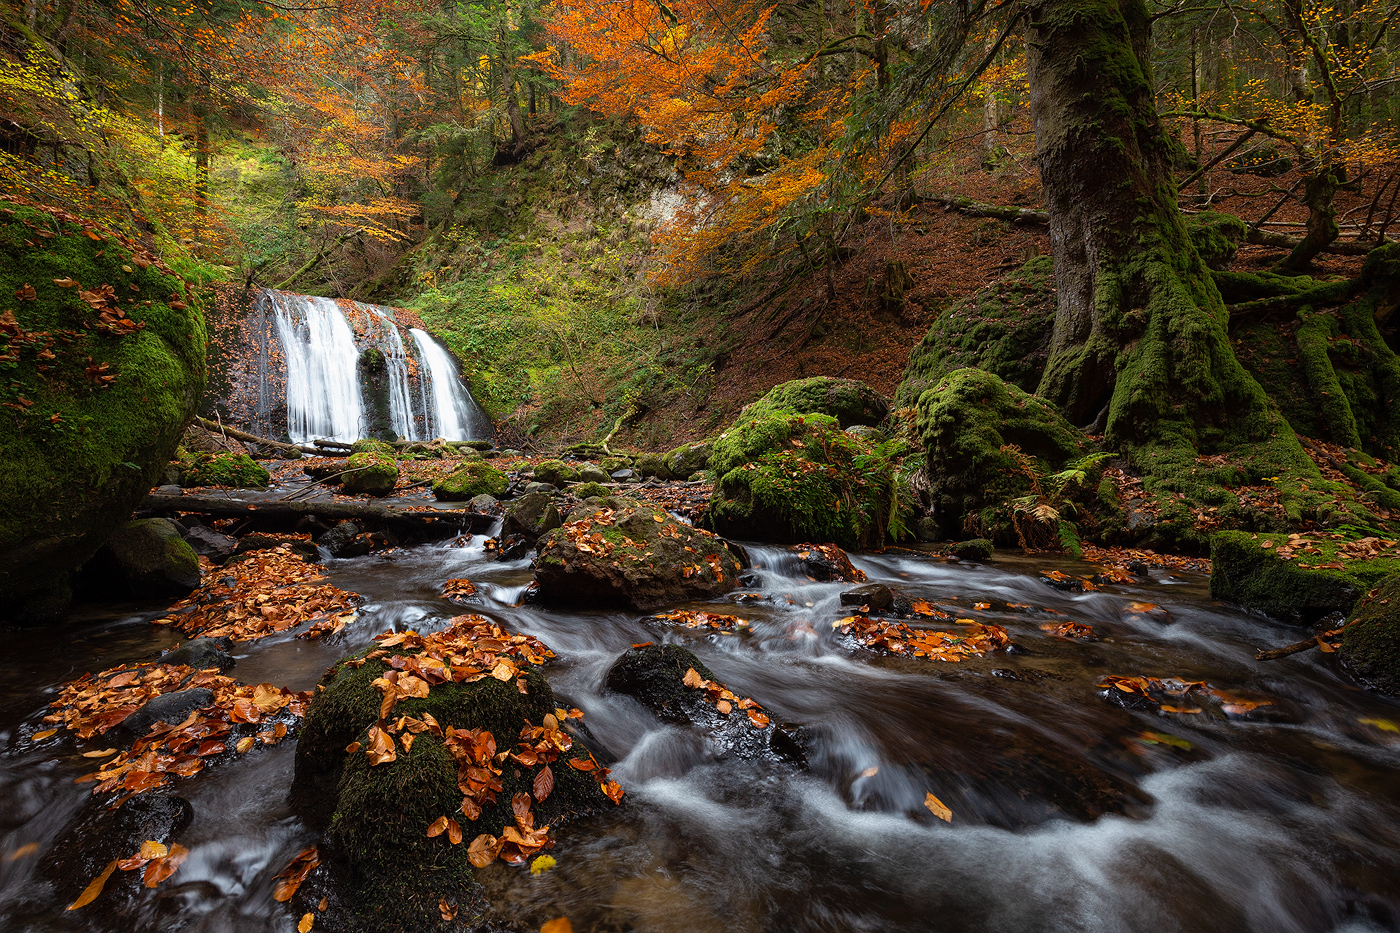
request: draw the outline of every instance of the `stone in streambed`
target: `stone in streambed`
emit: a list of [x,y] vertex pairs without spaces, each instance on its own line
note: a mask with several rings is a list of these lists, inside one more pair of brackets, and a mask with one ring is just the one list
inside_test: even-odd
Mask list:
[[158,696],[151,699],[121,722],[119,728],[133,737],[139,737],[145,734],[154,723],[163,722],[175,725],[184,721],[191,712],[211,706],[215,701],[212,691],[206,688],[191,688]]
[[562,520],[551,494],[543,492],[533,492],[525,495],[511,503],[506,512],[502,528],[502,535],[521,534],[531,541],[561,526]]
[[153,518],[129,522],[112,535],[96,560],[95,573],[111,575],[113,571],[133,596],[147,597],[184,596],[200,585],[200,574],[197,554],[181,535],[178,525],[168,519]]
[[348,495],[363,494],[378,497],[386,496],[392,493],[400,475],[397,462],[393,455],[366,451],[352,454],[346,463],[346,473],[342,479],[342,491]]
[[238,545],[238,539],[215,531],[205,526],[195,526],[185,531],[184,538],[198,556],[207,556],[215,565],[221,565],[233,555]]
[[872,611],[880,611],[888,609],[894,605],[894,593],[889,587],[882,584],[868,584],[840,593],[840,604],[847,606],[866,606]]
[[462,464],[445,477],[433,484],[433,492],[440,501],[468,501],[482,494],[488,494],[497,497],[504,495],[510,483],[510,477],[481,460],[473,460]]
[[1400,695],[1400,572],[1386,580],[1359,604],[1343,634],[1339,657],[1344,666],[1361,682],[1387,694]]
[[1212,596],[1287,621],[1308,625],[1333,612],[1349,613],[1359,598],[1386,578],[1400,571],[1400,559],[1385,556],[1364,560],[1347,559],[1340,549],[1344,543],[1320,536],[1307,539],[1317,553],[1302,552],[1280,557],[1280,549],[1290,547],[1289,535],[1227,531],[1212,536],[1210,590]]
[[[192,822],[194,810],[188,800],[169,794],[146,792],[129,797],[113,810],[90,796],[78,815],[49,849],[41,872],[53,880],[53,902],[65,904],[73,902],[87,885],[112,861],[129,858],[138,853],[143,842],[152,841],[170,845]],[[101,909],[108,918],[126,909],[127,902],[111,893],[125,879],[134,888],[139,889],[141,872],[115,871],[104,890],[106,899],[90,909]]]
[[229,643],[225,639],[205,638],[195,638],[165,654],[159,659],[162,664],[187,666],[199,670],[214,668],[224,671],[234,666],[236,662],[232,655],[228,654]]

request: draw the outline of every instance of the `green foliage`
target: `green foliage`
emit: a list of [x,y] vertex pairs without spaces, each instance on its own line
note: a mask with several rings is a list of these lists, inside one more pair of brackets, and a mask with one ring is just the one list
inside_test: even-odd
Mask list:
[[858,425],[879,425],[888,413],[888,402],[866,384],[855,380],[826,377],[813,377],[779,384],[745,409],[744,416],[751,418],[760,417],[771,412],[788,411],[799,414],[821,414],[836,418],[842,428]]

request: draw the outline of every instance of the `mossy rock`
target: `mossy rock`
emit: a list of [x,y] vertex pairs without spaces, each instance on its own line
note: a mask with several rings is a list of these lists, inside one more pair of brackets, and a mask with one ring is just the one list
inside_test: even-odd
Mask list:
[[952,553],[961,560],[978,562],[989,560],[994,553],[995,549],[993,542],[985,538],[975,538],[956,543],[951,549]]
[[654,478],[664,481],[672,479],[671,471],[662,455],[654,454],[643,454],[636,459],[635,468],[644,478]]
[[536,481],[551,484],[558,487],[577,478],[577,471],[571,466],[563,461],[552,459],[539,462],[533,468],[533,475]]
[[596,497],[606,497],[610,496],[612,491],[607,487],[595,482],[585,482],[574,487],[569,491],[580,499],[588,499]]
[[397,452],[393,445],[383,440],[372,438],[362,438],[351,443],[351,453],[376,453],[381,455],[393,457]]
[[346,473],[342,479],[342,491],[347,494],[364,494],[379,497],[391,494],[399,478],[399,467],[393,456],[374,452],[359,452],[351,455],[346,462]]
[[1036,390],[1047,360],[1056,308],[1056,294],[1052,260],[1049,256],[1034,257],[1019,269],[946,308],[913,351],[895,396],[896,407],[915,407],[922,394],[955,370],[972,367],[988,371],[1030,393]]
[[709,599],[737,587],[740,565],[722,541],[705,532],[675,521],[663,510],[624,498],[593,499],[569,512],[566,525],[540,538],[534,576],[542,600],[572,605],[627,606],[643,611],[688,600]]
[[433,485],[434,494],[438,499],[446,501],[467,501],[479,495],[485,494],[501,497],[509,486],[509,476],[491,465],[482,459],[464,463]]
[[632,461],[630,457],[620,456],[603,457],[598,463],[598,467],[610,476],[615,472],[619,470],[632,468]]
[[151,518],[124,523],[108,540],[93,563],[110,563],[123,588],[135,597],[185,597],[200,585],[201,577],[197,553],[182,537],[176,525],[167,518]]
[[1040,476],[1052,474],[1090,451],[1090,442],[1048,403],[985,371],[964,368],[950,374],[919,398],[916,425],[927,455],[926,474],[933,514],[944,536],[954,539],[966,530],[983,531],[982,536],[1008,542],[1015,539],[1009,524],[1010,501],[1029,493],[1032,483],[1022,463],[1005,447],[1016,446]]
[[710,442],[697,442],[679,446],[665,455],[666,466],[675,480],[688,480],[695,474],[708,468],[713,447]]
[[185,486],[219,486],[239,488],[257,488],[269,486],[271,479],[270,473],[246,453],[194,454],[181,460],[181,483]]
[[0,543],[0,616],[21,615],[34,622],[38,608],[51,616],[63,606],[67,575],[92,555],[162,476],[182,431],[196,409],[206,381],[204,322],[183,280],[142,247],[118,235],[83,227],[45,212],[17,206],[0,209],[0,320],[0,393]]
[[[497,836],[514,821],[510,805],[514,793],[532,793],[532,782],[539,770],[507,762],[499,778],[503,789],[474,822],[460,812],[463,795],[458,786],[458,766],[441,739],[428,732],[419,734],[408,753],[400,748],[395,761],[372,767],[364,751],[347,752],[353,742],[367,743],[367,729],[378,721],[382,694],[371,684],[390,669],[377,658],[357,667],[344,662],[331,669],[309,707],[298,739],[292,801],[309,824],[326,827],[331,857],[348,872],[348,917],[342,927],[362,933],[404,930],[458,930],[482,904],[467,852],[469,842],[483,832]],[[501,752],[514,748],[525,725],[541,725],[557,704],[548,683],[535,667],[522,668],[523,687],[489,677],[472,683],[434,684],[426,698],[400,699],[393,716],[432,717],[444,728],[490,730]],[[593,777],[566,765],[568,758],[587,759],[588,751],[578,743],[553,764],[554,789],[544,802],[531,801],[539,825],[552,825],[610,806]],[[441,815],[455,819],[463,826],[464,842],[453,846],[446,836],[426,838],[425,829]],[[443,921],[437,905],[444,897],[462,910],[456,924]]]
[[[1212,596],[1287,621],[1309,624],[1332,612],[1348,613],[1360,597],[1386,578],[1400,572],[1400,558],[1381,557],[1368,560],[1348,560],[1339,549],[1343,542],[1321,537],[1310,538],[1319,553],[1296,555],[1291,559],[1279,556],[1279,549],[1291,545],[1288,535],[1227,531],[1216,534],[1211,540],[1212,568],[1209,587]],[[1314,565],[1340,564],[1345,569],[1314,569]]]
[[1204,211],[1193,215],[1186,215],[1184,219],[1187,233],[1198,254],[1207,267],[1212,270],[1224,270],[1229,267],[1240,245],[1244,243],[1248,230],[1247,223],[1233,215],[1211,211]]
[[843,429],[855,425],[879,425],[888,414],[888,401],[868,385],[856,380],[827,377],[813,377],[780,384],[745,409],[740,418],[755,419],[774,412],[784,411],[802,414],[821,414],[836,418]]
[[843,432],[837,419],[831,416],[774,411],[756,418],[743,417],[716,440],[710,464],[717,478],[705,519],[718,533],[737,538],[788,543],[814,541],[852,548],[877,547],[903,534],[906,508],[898,493],[893,463],[881,457],[869,440]]
[[1392,695],[1400,695],[1400,572],[1387,578],[1357,606],[1342,636],[1339,658],[1345,667],[1360,681],[1373,688]]

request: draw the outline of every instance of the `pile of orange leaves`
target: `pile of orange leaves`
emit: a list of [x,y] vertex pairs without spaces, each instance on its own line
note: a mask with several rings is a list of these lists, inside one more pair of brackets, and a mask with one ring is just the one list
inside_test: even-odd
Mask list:
[[693,668],[688,668],[683,678],[684,685],[689,688],[703,690],[708,701],[713,704],[722,715],[728,716],[736,707],[745,712],[750,722],[755,728],[762,729],[769,725],[770,719],[762,710],[761,706],[750,698],[737,696],[722,684],[704,678]]
[[189,850],[178,844],[168,846],[155,840],[148,840],[143,842],[137,853],[125,859],[113,860],[104,869],[66,910],[75,910],[86,906],[98,897],[115,870],[130,871],[143,869],[143,885],[148,888],[153,888],[173,875],[189,855]]
[[171,776],[188,777],[202,770],[207,759],[231,750],[242,755],[258,745],[275,745],[288,735],[288,723],[302,718],[310,694],[292,692],[267,684],[245,685],[212,670],[196,671],[186,666],[148,663],[86,675],[66,685],[44,722],[60,724],[84,740],[105,734],[154,697],[177,690],[200,687],[209,689],[215,698],[211,706],[193,711],[179,724],[157,722],[126,751],[113,748],[83,752],[83,758],[108,758],[97,771],[78,778],[78,783],[95,782],[94,794],[121,792],[128,796],[167,784]]
[[958,623],[967,626],[962,634],[913,628],[903,623],[880,620],[861,615],[839,619],[832,626],[864,647],[887,651],[894,654],[926,658],[955,663],[971,657],[979,657],[990,651],[1009,646],[1012,642],[1005,629],[998,625],[978,623],[970,619],[958,619]]
[[749,629],[750,624],[749,620],[730,615],[697,611],[676,610],[668,613],[658,614],[654,618],[678,624],[693,629],[706,628],[729,632]]
[[1107,675],[1096,685],[1101,688],[1120,692],[1129,696],[1149,701],[1163,712],[1185,714],[1203,714],[1205,710],[1199,703],[1204,701],[1218,703],[1221,711],[1227,715],[1242,716],[1259,707],[1272,705],[1269,699],[1247,699],[1210,686],[1207,682],[1189,681],[1177,678]]
[[1091,625],[1069,621],[1057,623],[1044,623],[1040,625],[1040,629],[1056,637],[1078,640],[1094,640],[1097,636]]
[[442,598],[455,603],[464,604],[473,599],[477,594],[478,590],[475,584],[465,578],[449,579],[443,584],[441,592]]
[[174,605],[169,614],[153,623],[172,625],[188,636],[225,637],[241,641],[255,640],[291,629],[310,620],[314,625],[300,637],[316,637],[337,632],[355,617],[354,608],[360,597],[328,584],[315,585],[323,579],[316,568],[284,545],[275,549],[251,552],[247,557],[223,567],[206,566],[200,589]]

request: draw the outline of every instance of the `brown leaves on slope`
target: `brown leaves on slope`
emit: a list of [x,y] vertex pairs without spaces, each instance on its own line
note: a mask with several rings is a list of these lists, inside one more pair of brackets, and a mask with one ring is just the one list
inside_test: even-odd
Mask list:
[[289,545],[270,550],[250,552],[248,556],[226,566],[205,568],[200,588],[187,598],[176,603],[168,615],[154,620],[154,624],[173,625],[188,636],[226,637],[241,641],[254,640],[289,630],[310,620],[314,624],[301,637],[316,637],[337,631],[354,618],[354,609],[361,597],[328,584],[321,584],[319,569],[291,551]]
[[990,651],[1008,646],[1012,643],[1005,629],[998,625],[977,623],[970,620],[957,620],[967,626],[963,634],[912,628],[906,624],[875,619],[862,615],[856,615],[833,622],[833,627],[862,646],[895,654],[956,663],[971,657],[979,657]]

